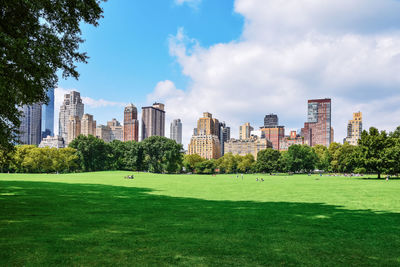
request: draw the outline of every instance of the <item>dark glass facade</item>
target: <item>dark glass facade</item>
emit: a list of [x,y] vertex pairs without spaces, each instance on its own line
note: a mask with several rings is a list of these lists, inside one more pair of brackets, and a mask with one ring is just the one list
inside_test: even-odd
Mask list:
[[275,114],[269,114],[264,117],[264,127],[275,127],[279,125],[279,120],[277,115]]
[[49,89],[47,93],[49,100],[48,104],[42,106],[42,138],[46,138],[48,136],[54,136],[54,89]]

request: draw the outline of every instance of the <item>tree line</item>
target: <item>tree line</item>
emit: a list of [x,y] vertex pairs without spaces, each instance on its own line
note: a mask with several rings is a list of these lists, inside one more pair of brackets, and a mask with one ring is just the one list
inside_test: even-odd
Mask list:
[[378,174],[379,179],[383,173],[391,175],[398,175],[400,172],[400,127],[388,134],[373,127],[367,131],[363,131],[357,146],[351,145],[348,143],[341,144],[334,142],[328,147],[321,145],[317,145],[313,147],[306,145],[293,145],[289,147],[288,151],[279,151],[269,148],[258,152],[256,161],[252,155],[240,156],[229,153],[216,160],[206,160],[197,155],[185,155],[183,165],[189,172],[204,174],[209,174],[217,172],[222,173],[241,173],[246,172],[261,173],[284,172],[303,173],[318,170],[325,172],[338,173],[356,173],[363,174],[367,173]]
[[146,171],[157,173],[176,173],[181,171],[183,156],[182,152],[183,150],[182,145],[178,144],[174,141],[165,137],[153,136],[141,142],[130,141],[124,142],[117,140],[108,143],[91,135],[87,136],[80,135],[69,144],[69,147],[60,149],[52,148],[41,148],[31,145],[22,145],[16,146],[14,150],[10,152],[4,150],[0,151],[0,171],[5,172],[30,173],[69,172],[80,171],[87,172],[94,171],[117,170]]
[[189,172],[201,174],[226,173],[237,173],[310,172],[315,170],[338,173],[364,173],[385,174],[396,175],[400,173],[400,127],[388,134],[373,127],[367,131],[363,131],[357,146],[347,144],[331,143],[329,147],[319,145],[312,147],[305,145],[291,145],[287,151],[282,152],[268,148],[257,153],[257,160],[250,154],[243,156],[228,153],[218,159],[207,160],[197,155],[183,155],[183,149],[181,145],[170,139],[164,137],[154,136],[139,142],[132,141],[126,142],[115,140],[109,143],[90,135],[86,136],[81,135],[71,142],[68,148],[61,149],[49,148],[41,148],[27,145],[17,146],[12,152],[0,151],[0,171],[5,172],[36,173],[117,170],[146,171],[157,173],[172,173]]

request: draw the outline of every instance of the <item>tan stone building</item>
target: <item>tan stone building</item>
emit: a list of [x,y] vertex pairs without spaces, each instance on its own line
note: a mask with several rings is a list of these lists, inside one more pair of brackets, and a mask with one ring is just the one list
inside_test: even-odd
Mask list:
[[212,117],[212,113],[204,112],[202,117],[198,120],[197,124],[197,128],[195,128],[191,141],[188,147],[188,154],[197,154],[204,158],[209,159],[216,159],[221,157],[221,145],[219,137],[220,130],[220,124],[218,120]]
[[362,112],[356,112],[358,113],[353,113],[353,120],[350,120],[348,124],[347,131],[347,136],[344,140],[344,142],[347,142],[352,145],[358,145],[358,141],[361,137],[362,129]]
[[97,121],[93,120],[93,115],[88,114],[84,114],[82,117],[81,124],[81,134],[86,136],[91,135],[96,136],[96,122]]
[[75,138],[81,134],[81,121],[79,117],[80,116],[70,116],[69,119],[67,129],[67,136],[66,145],[72,142]]
[[252,154],[256,160],[257,158],[257,153],[262,150],[269,148],[272,148],[272,143],[270,140],[263,138],[258,138],[255,136],[249,137],[251,138],[238,140],[236,139],[231,139],[227,142],[225,142],[225,154],[227,153],[231,153],[235,155],[239,155],[243,156],[248,154]]
[[196,135],[192,136],[191,141],[188,148],[188,154],[197,154],[204,158],[209,159],[217,159],[222,156],[221,155],[221,148],[219,140],[217,136],[215,135],[211,135],[199,134],[201,135]]
[[106,125],[100,125],[96,127],[96,136],[101,139],[108,143],[109,142],[111,141],[111,128]]
[[251,136],[251,131],[252,131],[255,129],[249,125],[251,124],[249,123],[248,122],[243,125],[239,127],[239,139],[241,140],[245,140],[250,138]]
[[120,123],[119,121],[114,118],[112,120],[107,122],[107,125],[110,129],[110,141],[116,140],[123,141],[123,127]]
[[219,120],[214,118],[212,118],[212,114],[208,112],[204,112],[203,115],[203,117],[198,120],[197,125],[197,134],[214,135],[219,136],[220,131],[219,130]]

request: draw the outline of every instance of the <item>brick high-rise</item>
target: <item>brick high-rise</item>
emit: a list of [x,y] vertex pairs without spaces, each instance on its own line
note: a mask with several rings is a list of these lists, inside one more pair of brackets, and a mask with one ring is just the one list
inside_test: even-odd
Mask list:
[[154,103],[152,106],[142,107],[141,133],[141,140],[145,139],[152,136],[165,136],[165,117],[164,104],[158,103]]
[[320,99],[308,100],[308,108],[307,121],[301,131],[306,145],[314,146],[318,144],[323,145],[328,147],[331,143],[333,139],[332,135],[333,131],[331,125],[331,99],[325,98],[327,99]]
[[137,119],[137,108],[132,104],[129,105],[124,108],[124,116],[123,137],[123,141],[138,141],[139,139],[139,122]]
[[261,131],[261,137],[264,138],[265,138],[271,141],[273,149],[278,150],[280,150],[280,144],[281,140],[285,137],[285,130],[284,126],[273,126],[269,127],[264,127],[260,129]]

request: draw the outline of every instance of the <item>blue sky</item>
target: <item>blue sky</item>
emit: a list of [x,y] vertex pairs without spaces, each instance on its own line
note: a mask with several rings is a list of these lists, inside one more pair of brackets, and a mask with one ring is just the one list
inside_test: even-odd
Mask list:
[[335,130],[335,141],[341,141],[346,134],[347,121],[351,119],[353,112],[363,111],[365,128],[373,125],[381,129],[392,130],[400,124],[400,15],[400,2],[396,0],[222,0],[112,0],[102,4],[105,14],[97,29],[83,24],[83,38],[87,40],[80,48],[90,56],[89,63],[78,67],[81,76],[78,81],[60,79],[56,96],[57,106],[66,91],[74,89],[79,91],[84,98],[86,112],[93,114],[98,123],[104,123],[114,117],[121,120],[123,116],[123,104],[132,102],[139,108],[158,100],[166,104],[167,127],[166,132],[169,137],[169,123],[172,119],[181,118],[183,122],[183,137],[186,148],[197,119],[206,110],[232,127],[232,136],[237,138],[238,126],[248,121],[256,128],[262,125],[264,114],[277,113],[287,131],[301,129],[306,119],[307,99],[330,97],[332,101],[332,123]]
[[221,42],[227,42],[239,38],[243,25],[243,17],[233,12],[233,1],[227,0],[213,1],[215,0],[204,1],[198,4],[178,4],[173,0],[148,0],[144,1],[134,0],[114,0],[102,4],[104,11],[104,17],[97,28],[83,24],[83,36],[86,41],[81,47],[82,51],[86,51],[90,57],[89,64],[79,65],[80,79],[77,81],[73,79],[64,80],[60,79],[59,88],[76,88],[84,95],[95,99],[102,98],[110,101],[121,102],[131,101],[136,104],[145,104],[147,94],[153,90],[157,83],[162,80],[173,80],[178,87],[185,88],[190,80],[181,73],[181,66],[170,56],[168,39],[170,35],[175,35],[179,27],[183,27],[186,33],[199,41],[202,46],[208,46]]

